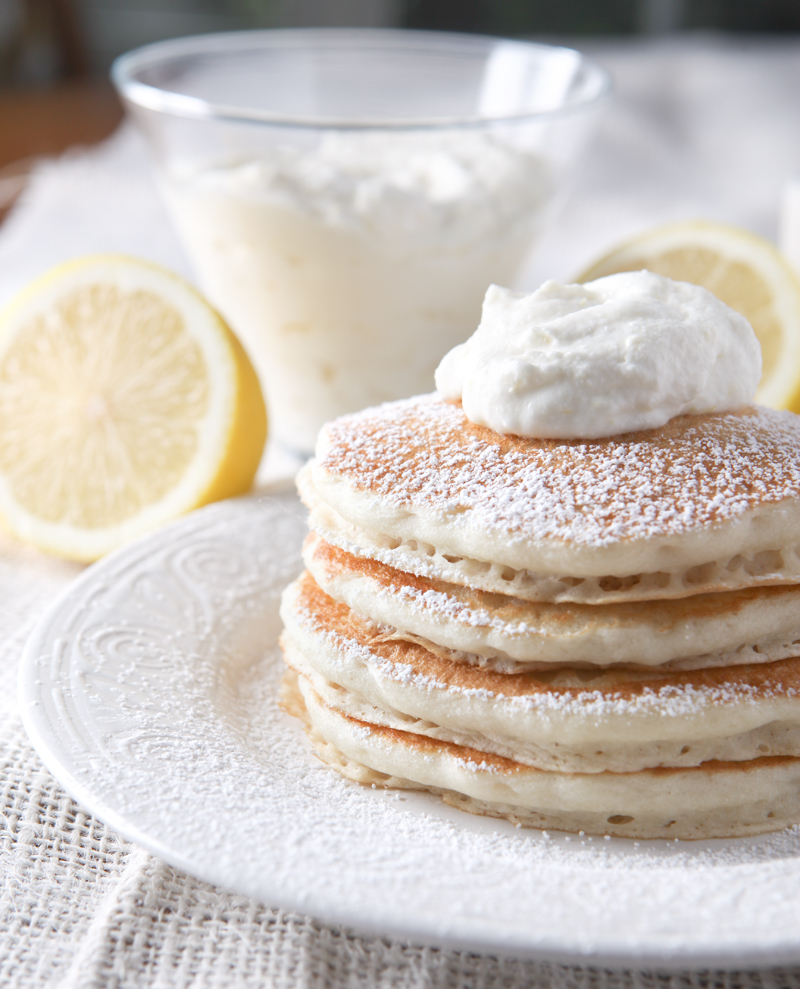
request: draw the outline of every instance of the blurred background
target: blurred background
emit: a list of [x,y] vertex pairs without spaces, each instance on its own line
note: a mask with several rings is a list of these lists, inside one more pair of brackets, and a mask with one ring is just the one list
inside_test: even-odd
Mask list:
[[0,0],[0,85],[4,87],[43,87],[73,80],[103,79],[114,57],[131,48],[165,38],[204,32],[264,27],[317,26],[400,27],[460,31],[545,38],[615,36],[699,30],[779,33],[800,31],[800,4],[795,0],[559,0]]
[[563,41],[580,48],[591,47],[592,42],[704,32],[744,35],[775,36],[800,31],[800,2],[794,0],[497,0],[0,0],[0,218],[20,187],[35,156],[56,154],[73,145],[94,143],[112,132],[121,118],[121,110],[107,80],[109,66],[117,54],[152,41],[196,33],[264,27],[331,26],[397,27],[475,32]]

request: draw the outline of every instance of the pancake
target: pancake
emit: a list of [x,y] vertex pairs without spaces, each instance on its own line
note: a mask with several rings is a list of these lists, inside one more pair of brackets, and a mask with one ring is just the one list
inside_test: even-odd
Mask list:
[[552,664],[662,666],[685,669],[771,661],[796,655],[800,646],[800,585],[750,588],[723,594],[707,594],[672,600],[595,605],[537,603],[408,574],[371,559],[354,556],[313,535],[306,540],[303,560],[319,586],[334,599],[434,649],[439,647],[503,661],[503,669],[514,668],[509,662],[542,668]]
[[676,418],[656,429],[590,441],[533,439],[499,434],[468,421],[459,404],[424,395],[343,417],[323,428],[316,453],[297,479],[312,531],[303,552],[308,570],[285,591],[282,605],[286,708],[302,717],[319,756],[345,775],[368,784],[429,789],[457,807],[533,826],[640,837],[706,837],[757,834],[800,821],[800,417],[759,408]]
[[468,421],[460,406],[427,395],[343,417],[322,429],[316,460],[309,465],[310,484],[318,500],[351,525],[402,543],[423,543],[441,554],[550,577],[604,580],[667,573],[687,576],[686,593],[708,590],[705,570],[729,569],[748,587],[747,564],[773,582],[800,583],[800,420],[791,414],[750,407],[729,413],[677,417],[661,428],[590,441],[550,441],[498,434]]
[[309,528],[326,541],[354,555],[382,562],[404,572],[500,594],[509,594],[532,602],[598,604],[681,598],[701,593],[716,593],[756,586],[790,585],[800,583],[800,558],[793,551],[761,550],[748,559],[740,555],[696,566],[619,576],[608,574],[601,577],[577,577],[566,574],[543,574],[442,551],[432,544],[416,539],[403,540],[350,523],[318,498],[312,479],[314,464],[312,460],[298,475],[298,488],[309,511]]
[[743,761],[766,756],[800,755],[800,658],[765,664],[680,672],[560,669],[547,673],[503,673],[443,657],[401,637],[327,596],[306,572],[285,591],[281,612],[286,631],[283,646],[287,664],[314,686],[316,693],[341,713],[390,728],[412,728],[415,733],[500,755],[545,771],[594,773],[608,771],[632,773],[655,767],[692,767],[710,760]]
[[800,819],[800,758],[769,757],[738,763],[712,762],[688,769],[655,769],[626,774],[606,772],[595,774],[545,772],[516,762],[410,732],[387,728],[346,716],[323,703],[306,679],[289,673],[285,684],[284,701],[287,709],[304,718],[319,756],[339,771],[362,784],[430,790],[462,810],[504,818],[535,827],[644,838],[656,837],[690,839],[758,834],[784,827]]

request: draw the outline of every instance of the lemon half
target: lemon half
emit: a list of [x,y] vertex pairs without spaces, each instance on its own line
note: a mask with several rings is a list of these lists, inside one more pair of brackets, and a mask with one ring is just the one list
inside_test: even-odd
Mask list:
[[757,403],[800,412],[800,280],[786,259],[769,241],[740,228],[712,222],[692,221],[665,226],[648,231],[617,247],[581,274],[577,280],[583,282],[618,272],[646,269],[671,278],[696,284],[706,288],[749,320],[761,344],[763,365],[762,377],[756,396]]
[[57,267],[27,287],[0,315],[0,512],[13,533],[49,552],[87,562],[190,509],[249,489],[266,439],[266,414],[258,380],[244,349],[218,313],[185,281],[154,265],[125,256],[88,256]]

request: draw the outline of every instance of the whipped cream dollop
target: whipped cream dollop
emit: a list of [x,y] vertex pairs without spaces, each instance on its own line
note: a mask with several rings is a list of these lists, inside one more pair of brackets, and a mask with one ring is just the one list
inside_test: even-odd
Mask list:
[[594,438],[661,426],[677,415],[731,410],[752,401],[761,373],[761,348],[749,322],[705,289],[645,271],[611,275],[586,284],[563,285],[549,280],[532,294],[522,295],[492,284],[486,294],[480,326],[469,340],[448,352],[435,372],[436,388],[446,399],[461,400],[468,419],[501,433],[544,438]]

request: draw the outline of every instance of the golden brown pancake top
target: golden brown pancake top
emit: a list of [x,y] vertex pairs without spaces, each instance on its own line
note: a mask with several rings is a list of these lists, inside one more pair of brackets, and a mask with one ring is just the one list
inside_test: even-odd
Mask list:
[[591,440],[544,440],[500,434],[468,421],[459,404],[424,395],[340,418],[325,427],[318,468],[359,491],[371,492],[396,509],[453,517],[469,512],[475,525],[526,540],[563,540],[579,544],[601,546],[625,540],[672,535],[722,523],[761,505],[800,497],[800,417],[752,406],[729,413],[679,417],[656,429]]

